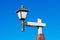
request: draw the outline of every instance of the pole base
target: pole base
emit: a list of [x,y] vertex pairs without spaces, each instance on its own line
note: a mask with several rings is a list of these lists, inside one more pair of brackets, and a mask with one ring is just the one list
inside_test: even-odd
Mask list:
[[45,34],[38,34],[36,40],[45,40],[44,35]]

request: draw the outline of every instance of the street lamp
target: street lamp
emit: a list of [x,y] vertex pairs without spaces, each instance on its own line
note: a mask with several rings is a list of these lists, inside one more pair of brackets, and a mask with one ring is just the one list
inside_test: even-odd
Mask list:
[[18,15],[19,19],[24,20],[25,20],[26,17],[29,10],[25,8],[24,8],[23,4],[20,9],[16,12]]
[[25,6],[21,5],[21,8],[16,12],[20,20],[22,20],[22,31],[24,31],[24,20],[26,19],[27,13],[30,11],[27,9],[23,7]]
[[42,33],[42,27],[46,26],[46,24],[44,23],[42,23],[42,19],[38,18],[37,22],[24,22],[25,18],[26,20],[27,13],[30,11],[27,9],[23,7],[25,6],[21,6],[21,8],[16,12],[19,18],[22,22],[22,31],[24,31],[24,26],[29,26],[38,27],[38,34],[36,39],[39,40],[45,40],[44,35]]

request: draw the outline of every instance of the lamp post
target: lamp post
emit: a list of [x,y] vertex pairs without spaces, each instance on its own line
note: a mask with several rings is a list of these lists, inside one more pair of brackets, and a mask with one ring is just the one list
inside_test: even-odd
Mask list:
[[38,18],[37,22],[24,22],[25,18],[26,20],[27,13],[30,11],[28,9],[24,8],[23,4],[20,9],[15,13],[17,13],[19,18],[22,22],[22,31],[24,31],[24,26],[29,26],[38,27],[38,34],[36,40],[45,40],[44,35],[42,33],[42,27],[46,26],[46,24],[44,23],[42,23],[42,19]]
[[24,6],[22,4],[21,7],[16,13],[17,13],[19,18],[22,22],[22,31],[24,31],[24,20],[26,19],[27,13],[28,11],[29,13],[28,9],[24,8]]

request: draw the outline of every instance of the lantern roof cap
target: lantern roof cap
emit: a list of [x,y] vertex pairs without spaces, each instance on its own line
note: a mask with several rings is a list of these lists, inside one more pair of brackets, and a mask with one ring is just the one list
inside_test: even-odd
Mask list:
[[18,13],[20,11],[29,12],[29,10],[23,7],[25,6],[21,5],[20,9],[15,13]]

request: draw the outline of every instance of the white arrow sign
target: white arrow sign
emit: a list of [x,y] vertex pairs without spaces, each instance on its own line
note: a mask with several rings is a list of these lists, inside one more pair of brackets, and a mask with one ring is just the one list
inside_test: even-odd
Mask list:
[[38,18],[38,22],[27,22],[27,25],[34,26],[40,26],[38,27],[46,26],[46,24],[41,22],[43,20],[39,19]]
[[46,26],[46,24],[41,22],[43,21],[42,20],[38,18],[38,22],[27,22],[27,25],[30,26],[38,26],[39,27],[38,30],[38,34],[42,34],[42,27]]

